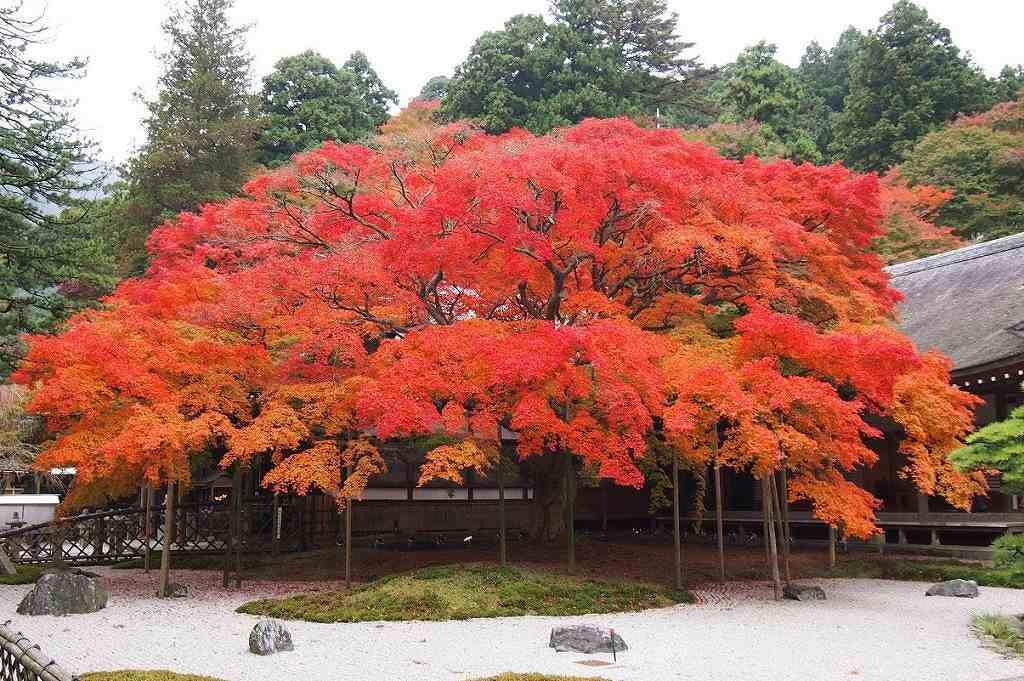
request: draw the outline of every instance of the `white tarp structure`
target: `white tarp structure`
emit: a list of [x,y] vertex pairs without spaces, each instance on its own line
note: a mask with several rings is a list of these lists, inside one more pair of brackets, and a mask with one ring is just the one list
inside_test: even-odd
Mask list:
[[21,523],[28,525],[48,522],[54,518],[56,508],[60,502],[59,496],[54,494],[11,494],[9,495],[0,495],[0,530],[5,530],[16,526]]

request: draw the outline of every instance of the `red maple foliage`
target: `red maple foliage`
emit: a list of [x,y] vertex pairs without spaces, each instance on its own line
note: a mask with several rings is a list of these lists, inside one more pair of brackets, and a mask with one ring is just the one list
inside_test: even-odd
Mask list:
[[[890,327],[897,296],[869,244],[881,234],[878,180],[843,168],[728,160],[670,130],[644,130],[625,120],[593,120],[538,138],[520,130],[492,137],[461,124],[393,137],[377,149],[328,143],[287,167],[249,182],[246,197],[209,206],[159,227],[150,241],[152,265],[145,278],[124,283],[107,301],[108,310],[80,314],[60,337],[31,339],[30,357],[16,378],[39,386],[31,409],[46,416],[56,437],[40,465],[75,464],[84,483],[112,478],[187,481],[189,455],[212,450],[225,465],[269,453],[275,465],[263,483],[302,493],[314,484],[343,500],[357,496],[383,465],[375,441],[444,431],[453,439],[429,454],[421,476],[457,479],[466,468],[484,470],[495,461],[501,424],[519,433],[518,456],[575,456],[601,477],[639,487],[650,436],[658,432],[685,458],[708,461],[712,427],[721,433],[720,463],[764,475],[783,466],[790,472],[790,498],[811,500],[818,515],[860,537],[872,532],[876,500],[843,475],[876,459],[863,440],[879,434],[870,419],[888,416],[907,429],[908,476],[961,506],[983,486],[947,465],[945,456],[969,429],[971,398],[948,385],[948,366],[917,351]],[[348,463],[356,471],[343,486],[339,470]]]

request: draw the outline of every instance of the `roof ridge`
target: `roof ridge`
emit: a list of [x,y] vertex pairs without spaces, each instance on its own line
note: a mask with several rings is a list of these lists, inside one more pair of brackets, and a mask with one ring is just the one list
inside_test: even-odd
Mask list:
[[998,254],[1019,248],[1024,248],[1024,232],[997,239],[973,244],[954,250],[903,263],[889,266],[886,269],[893,278]]

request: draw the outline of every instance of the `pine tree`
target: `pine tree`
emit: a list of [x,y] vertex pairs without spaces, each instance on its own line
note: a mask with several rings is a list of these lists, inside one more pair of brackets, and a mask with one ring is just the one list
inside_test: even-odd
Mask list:
[[967,445],[951,455],[951,460],[963,470],[997,470],[1002,474],[1001,485],[1004,490],[1013,494],[1024,494],[1024,404],[1013,410],[1007,419],[989,424],[968,437],[966,441]]
[[31,56],[37,45],[48,38],[40,17],[24,18],[18,4],[0,8],[0,374],[7,374],[20,354],[19,333],[46,331],[113,285],[111,267],[103,241],[90,229],[80,212],[62,210],[74,201],[74,195],[93,190],[103,175],[91,158],[92,148],[76,129],[67,101],[54,97],[46,87],[46,80],[81,77],[85,63],[76,59],[65,62],[42,62]]
[[171,46],[160,56],[165,70],[158,80],[159,92],[154,100],[147,101],[146,142],[126,168],[132,197],[133,233],[126,244],[127,256],[139,259],[143,240],[157,224],[168,217],[238,193],[254,165],[256,141],[260,123],[252,114],[253,101],[249,93],[250,62],[244,42],[248,26],[233,26],[226,17],[234,0],[187,0],[175,8],[162,26]]

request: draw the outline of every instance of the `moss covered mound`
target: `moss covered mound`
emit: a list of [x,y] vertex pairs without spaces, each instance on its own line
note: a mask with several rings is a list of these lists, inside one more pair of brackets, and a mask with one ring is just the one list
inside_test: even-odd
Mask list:
[[248,614],[326,623],[341,622],[413,620],[441,620],[530,615],[573,616],[585,614],[635,611],[692,601],[689,593],[645,583],[602,581],[555,573],[523,569],[476,565],[452,565],[427,568],[378,580],[347,591],[329,592],[255,601],[241,606],[237,611]]

